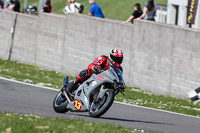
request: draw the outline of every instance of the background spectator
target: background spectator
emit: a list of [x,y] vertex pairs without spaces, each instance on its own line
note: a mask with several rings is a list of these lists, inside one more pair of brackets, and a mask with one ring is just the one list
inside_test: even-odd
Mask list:
[[4,4],[4,7],[2,8],[6,9],[11,5],[11,1],[9,0],[2,0]]
[[132,7],[134,8],[134,12],[132,14],[127,20],[123,22],[123,24],[127,23],[131,21],[133,24],[133,19],[139,18],[143,13],[141,9],[141,5],[138,3],[137,3]]
[[50,13],[51,13],[52,8],[51,3],[51,2],[52,1],[48,0],[45,2],[45,5],[43,9],[42,8],[41,12]]
[[146,7],[144,7],[144,10],[142,16],[137,19],[139,19],[143,18],[146,14],[147,16],[147,20],[154,21],[155,21],[155,18],[154,18],[156,15],[156,9],[154,4],[154,0],[148,0],[148,3]]
[[63,11],[65,14],[70,13],[82,13],[84,9],[84,5],[83,5],[79,3],[75,2],[75,0],[68,0],[67,5],[63,10]]
[[4,5],[2,0],[0,0],[0,9],[3,9]]
[[32,5],[28,6],[28,7],[23,9],[22,12],[23,13],[30,14],[34,14],[35,13],[36,15],[37,11],[37,7],[35,6],[30,6]]
[[12,0],[11,5],[6,9],[9,10],[13,10],[15,12],[20,12],[20,4],[19,0]]
[[92,16],[103,18],[104,18],[104,16],[101,9],[98,4],[96,4],[94,0],[89,0],[90,8],[90,10],[89,15]]

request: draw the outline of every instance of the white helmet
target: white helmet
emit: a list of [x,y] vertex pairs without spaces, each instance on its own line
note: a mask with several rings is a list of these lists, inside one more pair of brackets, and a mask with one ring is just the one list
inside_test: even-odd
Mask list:
[[111,61],[114,66],[120,65],[122,63],[123,59],[123,52],[121,50],[117,49],[111,49],[110,52],[109,56],[109,60]]

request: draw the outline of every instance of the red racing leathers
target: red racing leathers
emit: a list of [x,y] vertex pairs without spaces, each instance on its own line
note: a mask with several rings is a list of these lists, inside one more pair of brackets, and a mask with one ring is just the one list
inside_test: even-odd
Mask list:
[[[75,83],[81,83],[88,79],[92,74],[92,73],[96,71],[95,68],[98,67],[98,68],[106,70],[109,69],[109,63],[110,61],[107,56],[101,55],[102,56],[98,56],[93,62],[94,63],[89,64],[87,69],[84,70],[80,72],[77,76],[75,80]],[[124,71],[123,70],[121,66],[118,66],[120,70]]]

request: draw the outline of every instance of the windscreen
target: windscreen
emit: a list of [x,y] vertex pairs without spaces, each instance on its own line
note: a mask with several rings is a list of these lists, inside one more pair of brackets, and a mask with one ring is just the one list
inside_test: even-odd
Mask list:
[[112,65],[113,66],[111,66],[116,73],[120,81],[123,80],[123,76],[122,72],[119,68]]

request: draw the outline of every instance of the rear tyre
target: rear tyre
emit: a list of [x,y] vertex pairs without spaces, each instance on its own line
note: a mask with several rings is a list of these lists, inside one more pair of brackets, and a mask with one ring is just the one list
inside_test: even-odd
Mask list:
[[53,107],[55,112],[60,113],[64,113],[68,111],[68,109],[66,108],[69,102],[67,100],[62,94],[61,90],[56,96],[53,101]]
[[108,90],[105,94],[101,100],[96,102],[97,101],[93,101],[90,108],[89,112],[89,116],[92,117],[97,118],[101,116],[110,108],[113,103],[114,99],[114,92],[110,90]]

